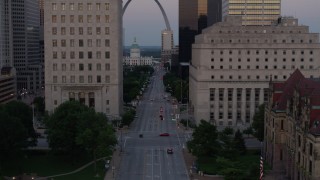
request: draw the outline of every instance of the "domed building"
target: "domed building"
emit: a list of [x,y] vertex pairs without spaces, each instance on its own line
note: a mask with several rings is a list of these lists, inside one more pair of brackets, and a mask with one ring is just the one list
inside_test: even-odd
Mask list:
[[139,66],[148,65],[152,65],[153,59],[153,57],[142,57],[140,53],[140,48],[136,41],[136,39],[135,37],[133,44],[131,45],[130,52],[130,56],[125,56],[124,59],[124,65],[133,66]]

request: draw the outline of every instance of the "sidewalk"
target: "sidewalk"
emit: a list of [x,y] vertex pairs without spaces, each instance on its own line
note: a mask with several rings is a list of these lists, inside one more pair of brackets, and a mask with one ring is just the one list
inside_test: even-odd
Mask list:
[[117,176],[119,172],[119,170],[121,163],[122,156],[118,147],[114,152],[112,156],[112,158],[110,162],[110,166],[105,175],[105,176],[104,180],[109,180],[116,179]]

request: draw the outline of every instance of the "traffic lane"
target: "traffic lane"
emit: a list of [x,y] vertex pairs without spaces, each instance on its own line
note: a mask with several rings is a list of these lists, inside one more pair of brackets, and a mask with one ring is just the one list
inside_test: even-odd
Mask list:
[[143,179],[144,175],[143,173],[144,171],[143,166],[144,168],[144,162],[141,160],[144,159],[145,153],[145,151],[143,151],[136,149],[131,149],[131,151],[123,153],[122,156],[126,157],[122,159],[119,173],[117,179],[122,180],[130,180]]

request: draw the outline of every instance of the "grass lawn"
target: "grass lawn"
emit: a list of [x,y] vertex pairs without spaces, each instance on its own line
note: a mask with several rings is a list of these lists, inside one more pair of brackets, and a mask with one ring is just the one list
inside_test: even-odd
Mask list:
[[[240,156],[235,160],[230,160],[234,165],[237,169],[239,169],[244,172],[248,172],[249,171],[251,166],[259,168],[260,158],[260,151],[254,150],[248,150],[246,155]],[[204,172],[208,174],[218,174],[218,172],[222,169],[228,168],[226,167],[222,167],[220,163],[219,165],[216,161],[216,158],[210,157],[202,157],[197,160],[198,166],[199,166],[199,170]],[[265,165],[265,170],[267,170],[271,168]]]
[[[33,151],[31,152],[26,152],[24,157],[6,162],[2,162],[3,166],[0,173],[5,176],[13,176],[25,173],[28,174],[36,174],[39,176],[48,176],[66,173],[73,171],[91,161],[85,158],[74,163],[70,163],[70,159],[65,156],[61,155],[55,155],[49,152],[45,151]],[[66,178],[62,177],[53,179],[91,179],[87,177],[93,178],[95,175],[93,166],[90,166],[85,169],[75,174],[74,177],[70,175],[70,178]],[[99,172],[103,169],[103,164],[101,167],[102,161],[98,166]],[[104,173],[100,175],[104,177]],[[98,177],[94,179],[99,179]]]

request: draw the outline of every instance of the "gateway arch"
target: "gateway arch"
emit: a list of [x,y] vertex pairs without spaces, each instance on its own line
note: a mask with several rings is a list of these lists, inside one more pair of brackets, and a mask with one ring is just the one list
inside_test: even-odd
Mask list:
[[[165,12],[162,6],[158,0],[153,0],[156,2],[160,9],[162,13],[163,17],[165,21],[166,26],[166,30],[169,30],[170,32],[171,28],[169,22],[169,21]],[[122,16],[124,15],[125,11],[132,0],[128,0],[124,6],[122,12]]]

